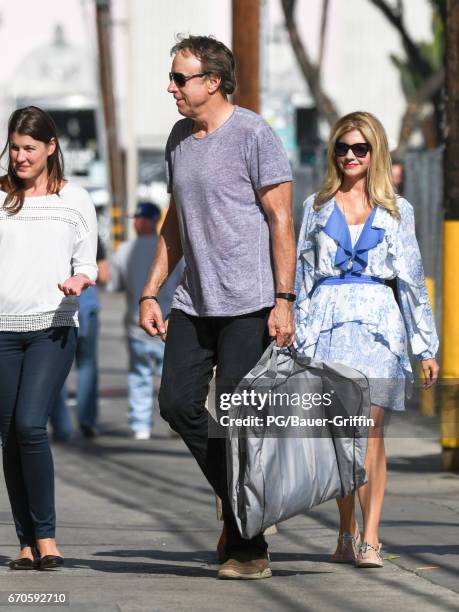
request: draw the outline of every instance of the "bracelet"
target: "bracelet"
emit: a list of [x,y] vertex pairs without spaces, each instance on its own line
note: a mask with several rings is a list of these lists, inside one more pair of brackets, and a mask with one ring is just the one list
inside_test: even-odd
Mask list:
[[275,297],[280,299],[284,299],[288,301],[289,302],[295,302],[296,299],[296,295],[293,293],[287,293],[277,292],[279,293],[275,293]]
[[147,296],[142,296],[139,300],[138,304],[140,305],[143,301],[147,300],[151,300],[152,299],[159,303],[157,297],[152,295],[145,295]]

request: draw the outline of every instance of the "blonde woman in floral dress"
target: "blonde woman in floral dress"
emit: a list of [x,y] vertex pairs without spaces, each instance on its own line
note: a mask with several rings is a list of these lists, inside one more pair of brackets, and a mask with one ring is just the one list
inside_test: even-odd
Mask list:
[[[425,377],[425,388],[433,385],[438,376],[439,367],[435,358],[439,345],[427,292],[419,248],[416,240],[413,208],[406,200],[396,195],[392,182],[390,158],[385,131],[378,119],[369,113],[355,112],[342,117],[333,128],[329,143],[327,170],[321,189],[305,201],[303,221],[299,239],[296,284],[297,301],[296,314],[298,351],[322,361],[342,363],[361,371],[369,378],[374,425],[370,428],[366,461],[367,483],[357,491],[364,521],[362,536],[356,523],[354,495],[337,499],[340,516],[338,545],[332,561],[354,563],[358,567],[379,567],[383,565],[378,532],[386,482],[386,461],[383,432],[385,411],[404,410],[405,380],[413,377],[408,354],[408,342],[415,358],[419,360]],[[396,279],[400,308],[387,282]]]

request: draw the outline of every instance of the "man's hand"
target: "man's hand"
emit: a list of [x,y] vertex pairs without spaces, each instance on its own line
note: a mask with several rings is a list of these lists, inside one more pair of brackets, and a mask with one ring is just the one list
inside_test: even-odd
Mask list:
[[162,340],[165,342],[167,330],[167,322],[164,321],[160,306],[156,300],[152,299],[142,301],[139,308],[139,325],[151,336],[160,335]]
[[421,365],[423,370],[425,380],[424,384],[424,388],[428,388],[432,386],[437,381],[438,377],[439,370],[439,366],[435,358],[427,359],[421,361]]
[[276,304],[272,310],[268,319],[268,325],[269,335],[276,338],[276,343],[278,347],[285,347],[289,346],[293,343],[295,330],[294,324],[293,309],[292,303],[282,299],[277,299]]
[[88,276],[84,274],[77,274],[65,280],[63,284],[59,283],[58,288],[67,296],[75,295],[76,296],[80,296],[83,290],[90,286],[96,285],[95,281],[90,280]]

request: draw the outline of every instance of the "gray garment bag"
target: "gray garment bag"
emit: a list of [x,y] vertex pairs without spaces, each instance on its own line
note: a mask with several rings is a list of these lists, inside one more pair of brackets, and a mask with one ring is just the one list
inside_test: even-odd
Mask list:
[[[349,494],[366,482],[364,466],[367,446],[368,424],[361,422],[370,415],[370,397],[368,380],[361,372],[340,364],[320,362],[300,355],[294,349],[280,350],[272,343],[256,365],[234,391],[233,398],[244,391],[258,393],[271,399],[262,406],[260,402],[242,406],[233,400],[227,415],[234,418],[261,417],[256,423],[246,427],[232,425],[227,428],[227,455],[229,496],[238,527],[243,537],[251,538],[271,526],[332,498]],[[323,418],[322,424],[316,427],[268,427],[266,423],[269,416],[295,415],[299,418]],[[284,406],[293,397],[310,398],[329,398],[318,405]],[[351,426],[340,417],[360,417]],[[292,399],[291,404],[299,403]]]

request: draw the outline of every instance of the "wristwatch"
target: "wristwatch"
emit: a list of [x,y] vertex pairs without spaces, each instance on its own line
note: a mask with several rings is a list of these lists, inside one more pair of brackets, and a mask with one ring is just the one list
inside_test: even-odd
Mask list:
[[156,296],[150,295],[145,295],[147,296],[142,296],[139,300],[138,304],[140,305],[143,301],[148,300],[154,299],[157,303],[158,302],[158,298]]
[[280,299],[284,299],[290,302],[294,302],[296,299],[296,295],[293,293],[289,293],[277,292],[276,294],[275,292],[275,297]]

